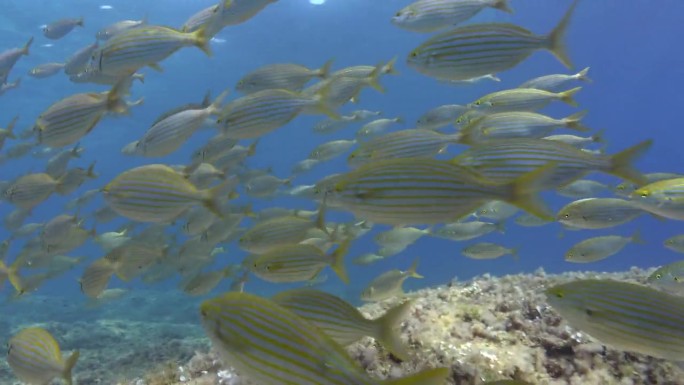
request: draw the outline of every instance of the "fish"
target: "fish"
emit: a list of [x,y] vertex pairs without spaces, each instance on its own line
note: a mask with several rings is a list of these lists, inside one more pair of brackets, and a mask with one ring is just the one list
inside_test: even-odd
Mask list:
[[21,83],[21,78],[19,78],[14,81],[1,84],[0,85],[0,96],[1,96],[10,90],[15,89],[19,87]]
[[6,128],[0,128],[0,149],[1,151],[3,147],[6,139],[16,139],[16,136],[14,132],[14,128],[19,118],[18,114],[17,116],[13,117],[11,121],[7,124]]
[[416,278],[421,279],[425,277],[417,273],[418,259],[416,259],[407,271],[403,271],[395,269],[386,272],[374,278],[362,292],[361,297],[362,300],[368,302],[376,302],[399,296],[399,297],[404,296],[403,285],[404,281],[408,278]]
[[127,243],[133,239],[127,235],[129,229],[125,228],[120,231],[116,231],[106,232],[98,235],[94,237],[94,241],[107,253]]
[[[533,112],[545,107],[554,101],[561,101],[571,106],[577,106],[577,102],[574,99],[574,95],[582,89],[580,86],[572,89],[556,93],[534,89],[511,89],[493,92],[482,97],[471,103],[467,104],[469,108],[478,110],[482,113],[521,112]],[[573,116],[570,120],[577,120],[577,116]]]
[[545,140],[550,140],[557,141],[574,146],[578,148],[583,148],[591,144],[599,143],[605,143],[604,134],[603,130],[600,130],[593,135],[586,137],[582,137],[574,135],[563,134],[557,135],[552,135],[541,138]]
[[[342,346],[337,344],[319,328],[302,318],[292,311],[268,299],[247,293],[231,292],[203,302],[200,307],[201,322],[214,347],[224,362],[230,362],[237,372],[261,385],[280,385],[287,383],[302,385],[333,385],[352,384],[367,385],[378,384],[380,380],[370,378],[347,353]],[[444,368],[426,370],[419,373],[398,379],[383,381],[387,385],[443,385],[450,371]]]
[[63,378],[67,385],[73,385],[72,371],[79,357],[79,350],[74,351],[65,359],[62,355],[58,342],[47,330],[37,327],[29,327],[21,330],[11,338],[8,344],[7,362],[15,375],[23,382],[35,384],[47,384],[56,378]]
[[130,219],[142,222],[170,222],[187,209],[197,203],[201,203],[217,216],[222,217],[217,200],[221,199],[224,185],[220,185],[206,190],[199,190],[193,185],[181,174],[162,164],[151,164],[128,170],[120,174],[103,188],[102,192],[109,206],[120,215]]
[[43,35],[49,39],[55,40],[60,39],[65,36],[69,33],[77,26],[84,27],[84,21],[83,16],[79,18],[67,18],[58,20],[47,25],[42,29]]
[[314,167],[320,163],[321,163],[319,160],[315,159],[311,159],[307,158],[299,162],[293,166],[292,171],[292,176],[294,177],[309,171]]
[[582,279],[554,286],[546,290],[547,301],[568,323],[572,327],[597,339],[602,343],[619,350],[638,353],[674,361],[683,361],[684,354],[684,298],[634,283],[622,282],[610,280],[596,280]]
[[66,149],[59,152],[50,158],[47,163],[46,167],[45,172],[53,177],[53,178],[58,179],[67,172],[67,168],[70,161],[75,158],[80,158],[84,148],[80,146],[80,143],[76,143],[76,145],[71,149]]
[[52,193],[56,192],[61,182],[56,180],[46,173],[35,173],[31,174],[27,174],[19,178],[10,185],[3,193],[4,199],[22,209],[29,211],[47,199]]
[[566,88],[571,83],[578,81],[589,83],[593,82],[588,76],[588,72],[591,67],[587,67],[575,74],[570,75],[560,74],[546,75],[529,80],[520,85],[518,88],[531,88],[549,91],[552,92],[558,92]]
[[385,256],[380,255],[376,253],[365,253],[357,257],[352,260],[352,263],[359,265],[369,265],[382,260],[386,258]]
[[637,207],[662,217],[677,220],[684,220],[684,177],[678,177],[680,178],[662,180],[648,184],[637,189],[630,194],[630,199]]
[[247,257],[245,267],[249,269],[258,277],[270,282],[299,282],[311,280],[321,272],[323,268],[329,265],[342,281],[348,285],[349,279],[343,262],[352,240],[346,240],[333,252],[327,255],[319,248],[313,245],[305,244],[297,244],[285,245],[264,253]]
[[517,207],[504,201],[493,200],[484,204],[474,211],[472,215],[477,218],[481,218],[493,220],[497,222],[502,222],[516,214],[519,210]]
[[432,32],[459,24],[471,18],[486,8],[493,8],[508,13],[514,13],[508,4],[508,0],[418,0],[403,8],[396,13],[391,20],[394,25],[403,29],[416,32]]
[[646,213],[645,211],[636,206],[633,202],[617,198],[585,198],[570,203],[565,206],[558,212],[557,219],[561,224],[575,228],[582,229],[601,229],[614,227],[629,222]]
[[472,212],[478,207],[491,200],[503,200],[544,218],[552,218],[549,211],[536,195],[540,190],[539,183],[544,183],[549,176],[555,173],[553,165],[538,169],[507,184],[494,183],[467,168],[452,163],[448,161],[425,158],[403,158],[371,162],[355,170],[336,177],[331,186],[319,185],[317,189],[325,193],[330,204],[351,212],[357,217],[373,222],[397,226],[408,225],[429,225],[454,221]]
[[410,52],[407,58],[407,64],[418,72],[434,78],[446,80],[465,80],[489,74],[498,74],[516,66],[537,50],[548,50],[567,68],[573,67],[565,49],[564,36],[578,1],[574,1],[557,26],[547,35],[538,35],[520,26],[506,23],[488,23],[472,24],[455,28],[432,37]]
[[665,240],[663,244],[667,248],[676,252],[680,253],[684,253],[684,235],[676,235]]
[[465,222],[456,222],[447,224],[440,228],[430,231],[429,235],[436,237],[457,241],[464,241],[480,237],[495,231],[502,233],[505,231],[504,222],[494,223],[475,221],[469,221]]
[[517,248],[508,248],[494,243],[486,242],[482,242],[467,247],[462,250],[462,254],[467,257],[474,259],[495,259],[508,254],[511,254],[516,261],[519,257]]
[[[136,73],[106,74],[101,72],[96,68],[88,67],[80,72],[69,76],[69,80],[74,83],[80,84],[83,83],[90,83],[106,85],[115,85],[123,79],[129,76],[134,79],[144,82],[145,74]],[[141,104],[144,98],[141,98],[135,105]]]
[[14,66],[22,56],[29,56],[29,51],[34,39],[31,37],[25,44],[22,48],[16,48],[8,49],[4,51],[0,52],[0,84],[6,83],[8,79],[8,75]]
[[537,217],[528,213],[522,213],[520,216],[516,217],[514,221],[517,225],[525,227],[536,227],[543,226],[547,224],[551,223],[551,221],[545,220]]
[[315,78],[320,78],[324,79],[328,77],[333,62],[329,59],[321,68],[313,70],[298,64],[274,64],[259,68],[249,73],[239,80],[236,86],[236,90],[245,94],[250,94],[259,91],[270,89],[284,89],[297,92],[302,90],[305,84]]
[[646,280],[649,285],[675,294],[682,294],[682,289],[684,289],[684,261],[678,261],[662,266],[655,270]]
[[455,104],[451,104],[449,105],[444,105],[431,109],[419,117],[416,123],[416,128],[421,129],[436,130],[454,123],[458,117],[471,110],[466,106]]
[[552,163],[556,165],[556,173],[546,181],[548,188],[556,188],[561,187],[581,178],[590,172],[595,171],[603,172],[640,183],[644,182],[644,176],[632,166],[633,162],[645,152],[652,144],[652,140],[646,140],[620,152],[612,155],[597,155],[584,152],[572,146],[559,142],[538,139],[517,138],[502,140],[492,140],[474,144],[451,161],[469,168],[494,181],[504,182],[545,165]]
[[343,140],[336,140],[324,143],[317,146],[313,149],[309,155],[308,159],[314,159],[320,162],[327,161],[331,160],[343,154],[349,150],[353,146],[357,143],[357,140]]
[[637,232],[631,236],[627,237],[612,235],[589,238],[574,245],[565,255],[566,262],[582,263],[595,262],[609,257],[619,252],[629,243],[641,244],[644,243],[639,233]]
[[285,216],[264,220],[256,224],[240,237],[239,242],[239,247],[244,250],[254,254],[261,254],[283,246],[295,244],[312,237],[316,234],[324,234],[323,226],[309,219],[296,216]]
[[431,234],[431,228],[425,229],[420,229],[412,227],[395,227],[395,228],[377,234],[374,239],[375,243],[382,247],[400,247],[404,248],[412,244],[425,235]]
[[124,31],[141,26],[147,24],[147,18],[139,20],[122,20],[114,23],[103,28],[96,33],[96,38],[103,41],[109,40],[112,37]]
[[610,190],[609,186],[600,182],[591,180],[581,179],[572,182],[562,187],[557,190],[558,194],[565,197],[574,198],[578,199],[595,197]]
[[[657,172],[655,173],[651,173],[643,174],[646,180],[646,184],[648,184],[664,180],[682,178],[684,175],[682,174],[663,172]],[[629,181],[625,181],[615,186],[614,191],[617,195],[625,197],[629,197],[631,193],[641,186]]]
[[190,295],[197,296],[204,295],[210,292],[220,284],[222,280],[234,274],[234,266],[228,266],[227,268],[216,271],[212,271],[207,273],[200,273],[192,276],[188,279],[181,282],[180,286],[181,290]]
[[396,57],[385,63],[380,63],[374,66],[370,65],[362,65],[346,67],[333,73],[330,77],[335,78],[349,77],[358,79],[362,79],[372,77],[373,73],[377,72],[377,76],[389,74],[394,75],[398,74],[395,68],[397,58]]
[[368,319],[354,306],[337,296],[317,290],[304,288],[306,289],[294,289],[281,292],[270,298],[276,303],[288,309],[321,329],[338,344],[348,346],[366,336],[372,337],[391,352],[395,356],[403,361],[409,359],[408,349],[399,336],[397,330],[413,304],[410,300],[394,306],[386,311],[383,315],[373,320]]
[[64,68],[64,72],[68,75],[75,75],[87,70],[89,63],[94,51],[99,48],[98,42],[95,42],[91,44],[81,48],[75,52],[66,60]]
[[65,63],[50,62],[52,63],[47,63],[34,67],[27,73],[31,76],[35,78],[45,78],[50,77],[57,74],[65,67]]
[[367,140],[376,137],[386,131],[390,127],[394,124],[403,122],[403,119],[399,117],[396,118],[388,119],[389,118],[377,119],[366,124],[359,129],[356,133],[356,140]]
[[110,259],[104,258],[100,258],[89,265],[84,271],[79,281],[81,291],[89,298],[95,298],[99,297],[108,285],[116,270],[116,266]]
[[354,113],[349,115],[342,115],[337,119],[326,119],[318,122],[313,126],[313,131],[319,134],[327,134],[336,132],[341,130],[345,128],[354,122],[361,120]]
[[199,188],[207,188],[216,180],[226,179],[226,173],[218,169],[210,163],[202,163],[188,175],[188,180],[192,183]]

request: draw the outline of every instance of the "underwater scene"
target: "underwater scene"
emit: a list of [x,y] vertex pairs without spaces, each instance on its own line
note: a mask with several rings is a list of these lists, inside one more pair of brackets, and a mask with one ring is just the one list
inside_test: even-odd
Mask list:
[[684,169],[680,123],[684,53],[676,47],[684,31],[682,2],[539,0],[0,0],[0,338],[7,351],[0,363],[0,385],[614,385],[684,383]]

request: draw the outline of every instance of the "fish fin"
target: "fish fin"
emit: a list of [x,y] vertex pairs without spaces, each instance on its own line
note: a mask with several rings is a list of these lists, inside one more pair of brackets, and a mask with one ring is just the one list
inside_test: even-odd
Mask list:
[[164,71],[162,67],[157,63],[151,63],[153,64],[148,64],[148,68],[149,67],[158,72],[162,72]]
[[81,16],[76,24],[77,25],[81,27],[84,27],[84,18],[85,17]]
[[10,282],[13,287],[18,295],[25,293],[22,287],[21,278],[18,273],[18,269],[22,263],[23,258],[17,258],[17,260],[9,266],[5,266],[4,262],[0,261],[0,268],[5,271]]
[[596,143],[600,143],[605,144],[605,137],[604,139],[605,130],[601,129],[603,130],[598,130],[596,133],[591,136],[592,141]]
[[385,91],[383,87],[379,82],[379,79],[382,74],[382,71],[384,67],[384,63],[378,63],[375,68],[370,74],[367,79],[368,79],[368,85],[373,88],[379,92],[384,93]]
[[587,76],[589,75],[587,75],[590,68],[591,67],[587,67],[582,70],[578,72],[575,76],[576,76],[577,80],[583,81],[588,83],[592,83],[593,81],[592,79]]
[[582,89],[582,87],[577,87],[572,89],[558,93],[559,99],[570,106],[577,107],[577,103],[574,99],[574,95]]
[[211,38],[207,32],[208,27],[212,22],[210,18],[209,23],[204,25],[197,30],[192,33],[195,45],[204,52],[207,56],[211,57],[213,54],[209,43]]
[[331,60],[326,61],[322,67],[316,71],[318,77],[322,78],[324,79],[329,77],[331,68],[333,63],[333,59],[329,59]]
[[339,120],[341,117],[329,103],[329,95],[331,88],[332,82],[329,82],[319,90],[315,97],[317,101],[317,105],[314,107],[317,111],[328,116],[329,117],[334,120]]
[[580,0],[575,0],[558,24],[548,36],[548,49],[561,63],[569,69],[573,69],[573,65],[569,56],[567,53],[565,43],[565,37],[566,31],[574,11],[579,1]]
[[123,98],[124,96],[129,94],[131,85],[133,80],[132,76],[127,76],[118,81],[111,89],[107,94],[107,110],[119,114],[128,114],[128,105]]
[[32,36],[27,42],[22,49],[22,54],[25,55],[29,55],[29,50],[31,45],[32,45],[34,39]]
[[539,196],[539,192],[541,192],[547,184],[547,182],[557,171],[557,165],[553,162],[525,174],[514,180],[511,184],[512,193],[509,203],[514,205],[540,218],[552,221],[556,218],[547,205],[543,202]]
[[67,385],[73,385],[72,372],[74,366],[75,366],[80,355],[80,351],[76,350],[67,358],[64,364],[64,370],[62,375]]
[[631,241],[632,243],[642,245],[646,243],[644,239],[642,238],[641,233],[639,230],[637,230],[632,234],[631,238]]
[[509,7],[508,0],[496,0],[492,6],[491,7],[502,11],[507,13],[512,14],[514,13],[512,9]]
[[345,284],[349,284],[349,278],[344,263],[344,259],[349,249],[352,239],[347,239],[330,255],[332,260],[331,263],[331,267],[333,270]]
[[437,368],[433,369],[428,369],[415,374],[414,374],[397,379],[386,380],[380,383],[384,385],[441,385],[445,384],[450,373],[449,368]]
[[398,75],[399,73],[396,69],[395,67],[397,59],[397,57],[395,56],[383,66],[381,72],[384,74],[394,75]]
[[611,166],[610,173],[617,176],[635,183],[636,185],[641,186],[646,184],[647,180],[642,173],[633,168],[632,163],[646,151],[649,149],[652,144],[652,140],[649,139],[641,142],[632,147],[611,156]]
[[496,227],[496,231],[503,234],[505,233],[505,220],[502,220],[502,221],[495,223]]
[[579,131],[590,131],[590,129],[582,124],[581,125],[581,121],[586,115],[588,111],[584,110],[573,114],[562,119],[565,124],[567,128]]
[[14,133],[14,128],[19,118],[19,115],[16,115],[8,124],[6,128],[6,129],[8,133],[7,137],[12,139],[16,139],[16,135]]
[[409,277],[420,279],[425,277],[416,272],[418,266],[419,260],[417,257],[412,264],[406,272]]
[[509,251],[515,262],[519,261],[519,251],[520,247],[517,247],[510,249],[510,251]]
[[391,308],[383,315],[374,321],[377,327],[377,334],[375,337],[385,348],[395,356],[403,361],[409,360],[408,349],[401,339],[397,329],[405,318],[414,301],[410,300]]
[[221,204],[220,199],[225,196],[224,191],[226,184],[225,182],[220,184],[205,191],[205,195],[202,201],[204,207],[215,215],[219,218],[223,218],[224,216],[221,210]]
[[227,90],[222,93],[207,107],[210,114],[214,114],[220,111],[223,101],[229,93],[229,90]]
[[95,179],[100,175],[94,171],[94,168],[96,164],[96,161],[93,161],[88,168],[86,172],[86,177],[88,177],[92,179]]
[[211,102],[211,90],[208,90],[205,94],[201,103],[201,107],[202,106],[205,108],[209,107],[212,103]]

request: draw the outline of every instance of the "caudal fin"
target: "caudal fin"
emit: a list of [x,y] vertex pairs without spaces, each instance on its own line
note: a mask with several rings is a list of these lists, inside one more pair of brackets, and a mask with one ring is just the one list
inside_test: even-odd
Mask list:
[[324,64],[321,68],[316,71],[316,76],[324,79],[329,77],[333,61],[332,59],[331,59],[324,63]]
[[417,269],[419,261],[417,257],[412,264],[406,272],[406,275],[410,277],[415,278],[421,279],[425,277],[418,273],[417,274]]
[[511,183],[511,196],[508,202],[538,217],[552,222],[555,218],[554,214],[542,200],[538,193],[551,187],[552,178],[557,171],[557,166],[554,162],[546,165],[519,177]]
[[558,95],[560,100],[569,105],[575,107],[579,104],[574,100],[574,95],[582,89],[582,87],[577,87],[563,92],[560,92]]
[[66,382],[67,385],[72,385],[73,383],[72,375],[72,371],[77,362],[80,355],[79,350],[75,351],[66,359],[64,369],[62,376]]
[[338,276],[345,284],[349,284],[349,278],[344,263],[344,259],[348,251],[351,244],[352,238],[348,238],[341,244],[338,247],[331,255],[331,267]]
[[197,30],[191,33],[193,36],[194,41],[194,45],[201,49],[208,57],[213,55],[210,45],[209,45],[211,37],[208,30],[213,26],[213,17],[208,22]]
[[418,373],[397,379],[387,380],[381,383],[384,385],[444,385],[446,382],[450,372],[448,368],[436,368],[422,371]]
[[610,169],[608,172],[612,174],[635,183],[638,187],[646,184],[647,180],[644,175],[633,167],[632,163],[649,149],[652,144],[652,140],[645,140],[632,147],[615,154],[611,158],[611,164]]
[[509,7],[508,0],[497,0],[492,6],[492,8],[494,8],[510,14],[514,13],[512,9]]
[[590,69],[590,67],[586,67],[575,75],[576,79],[584,82],[591,83],[592,81],[592,79],[588,77],[588,72]]
[[574,11],[579,1],[575,0],[558,24],[548,36],[548,49],[560,62],[568,68],[572,70],[573,65],[569,56],[567,53],[565,43],[565,35],[570,21]]
[[223,183],[204,191],[202,202],[205,208],[211,212],[219,218],[223,218],[223,213],[221,209],[222,199],[227,197],[226,190],[227,182],[223,182]]
[[25,55],[29,55],[29,50],[31,45],[32,45],[34,39],[32,36],[27,42],[22,49],[22,54]]
[[571,115],[566,117],[562,119],[566,127],[578,131],[590,131],[590,129],[582,124],[581,121],[588,112],[584,110]]
[[395,356],[403,361],[407,361],[409,357],[407,345],[403,343],[397,330],[411,308],[413,301],[409,300],[388,310],[384,315],[374,321],[377,328],[377,332],[374,338],[380,342],[385,348]]

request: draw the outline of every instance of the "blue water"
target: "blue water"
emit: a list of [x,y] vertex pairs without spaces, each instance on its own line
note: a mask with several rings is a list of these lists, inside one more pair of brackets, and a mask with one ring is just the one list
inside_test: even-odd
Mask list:
[[[164,158],[125,157],[119,153],[124,145],[141,137],[158,115],[184,103],[199,102],[208,90],[213,96],[233,87],[248,72],[266,64],[294,62],[316,69],[332,57],[335,69],[362,64],[375,64],[398,56],[398,76],[383,76],[384,94],[365,89],[358,105],[345,105],[342,113],[361,108],[382,111],[384,117],[402,117],[406,122],[399,128],[409,128],[424,111],[442,104],[465,104],[488,92],[515,87],[529,78],[568,71],[547,52],[537,52],[519,66],[500,74],[501,83],[483,81],[472,85],[450,86],[416,72],[405,65],[406,54],[429,36],[399,29],[388,21],[393,14],[411,1],[328,0],[322,5],[313,5],[305,0],[279,0],[246,23],[224,29],[212,44],[214,55],[209,58],[196,48],[184,48],[161,63],[163,73],[144,68],[145,84],[135,83],[131,99],[146,98],[143,106],[132,108],[130,116],[106,117],[80,143],[85,149],[82,158],[72,161],[71,166],[85,167],[95,160],[99,179],[87,181],[76,193],[66,197],[54,195],[34,209],[27,222],[42,222],[64,212],[63,205],[86,190],[102,187],[122,171],[148,163],[187,164],[191,153],[213,135],[213,131],[199,131],[178,151]],[[605,130],[610,154],[649,138],[654,138],[654,146],[637,164],[642,172],[684,172],[682,161],[681,107],[683,103],[684,51],[678,49],[679,37],[684,36],[684,3],[675,1],[653,4],[638,1],[604,2],[583,1],[577,9],[567,35],[568,50],[577,70],[590,66],[591,82],[576,96],[581,108],[589,110],[585,125]],[[510,224],[505,234],[493,234],[468,242],[457,243],[426,236],[400,254],[369,267],[352,266],[350,259],[377,249],[372,236],[390,227],[380,226],[354,243],[347,260],[353,283],[345,287],[330,270],[323,288],[357,301],[359,293],[374,276],[391,268],[406,269],[416,257],[420,257],[419,271],[426,279],[406,281],[406,289],[442,284],[456,277],[463,279],[486,273],[497,275],[530,272],[542,266],[548,273],[582,269],[620,272],[632,266],[651,267],[679,259],[675,253],[662,247],[663,240],[684,230],[679,222],[643,216],[631,223],[607,230],[570,232],[558,239],[559,223],[531,229]],[[10,81],[22,76],[22,86],[0,97],[0,127],[18,113],[20,118],[17,131],[30,128],[39,114],[54,102],[73,93],[107,91],[107,86],[72,83],[62,74],[44,80],[25,76],[28,70],[44,62],[65,60],[75,50],[93,42],[97,30],[118,20],[148,17],[151,23],[178,26],[197,10],[209,5],[212,1],[61,1],[0,1],[0,50],[22,46],[31,35],[36,37],[30,56],[21,59],[10,75]],[[287,178],[293,165],[306,157],[315,146],[329,140],[353,138],[354,127],[326,136],[313,133],[311,129],[321,116],[302,116],[260,139],[255,156],[247,159],[248,168],[272,168],[275,175]],[[571,2],[567,1],[513,1],[514,15],[487,9],[472,20],[483,22],[513,22],[540,34],[552,30]],[[563,253],[576,242],[591,236],[614,234],[629,235],[639,229],[647,244],[627,246],[623,252],[599,263],[575,265],[563,261]],[[518,262],[509,256],[489,261],[470,260],[460,255],[461,248],[483,240],[521,248]],[[81,274],[83,266],[44,284],[36,294],[58,295],[76,304],[84,300],[76,280]],[[61,40],[52,41],[42,37],[40,26],[62,17],[85,17],[85,28],[78,28]],[[0,165],[0,180],[10,180],[25,173],[41,171],[47,159],[27,156]],[[251,200],[244,194],[236,203],[253,202],[255,210],[268,207],[316,209],[316,202],[280,196],[271,200]],[[294,184],[312,184],[324,176],[348,169],[343,156],[295,179]],[[248,291],[266,295],[288,286],[269,285],[254,277],[247,284]],[[219,258],[220,266],[239,262],[245,253],[232,243]],[[104,254],[90,241],[70,256],[87,255],[91,261]],[[77,213],[91,226],[90,214],[105,203],[100,196]],[[544,194],[546,201],[556,210],[571,200],[553,194]],[[571,107],[555,105],[544,112],[560,118],[575,111]],[[341,211],[330,211],[327,221],[350,221],[354,217]],[[169,290],[177,287],[178,277],[147,289]],[[590,178],[615,185],[621,181],[607,175],[592,174]],[[112,287],[143,288],[141,282],[124,283],[114,280]],[[96,227],[98,232],[115,230],[124,220]],[[0,216],[6,216],[14,208],[4,201],[0,206]],[[10,261],[20,250],[23,242],[12,242]],[[6,302],[2,312],[11,311],[16,302]],[[0,241],[11,235],[0,227]],[[464,147],[452,146],[449,153],[456,154]],[[7,140],[4,151],[18,142]],[[224,282],[213,293],[228,289]],[[3,293],[13,296],[8,285]],[[99,9],[107,3],[114,9]],[[197,301],[187,296],[183,301]],[[229,98],[240,96],[233,91]]]

